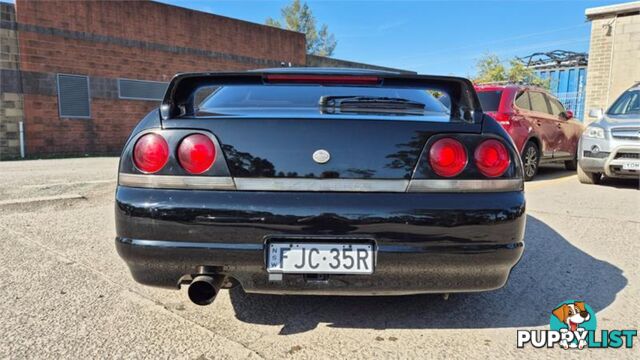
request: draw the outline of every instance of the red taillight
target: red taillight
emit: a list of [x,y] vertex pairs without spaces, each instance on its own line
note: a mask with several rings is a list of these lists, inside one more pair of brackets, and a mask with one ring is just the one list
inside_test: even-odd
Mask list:
[[437,175],[445,177],[452,177],[458,175],[466,166],[468,159],[465,147],[457,140],[450,138],[442,138],[433,143],[429,152],[429,162],[432,168]]
[[150,133],[139,138],[134,146],[133,155],[133,160],[136,167],[143,172],[148,173],[155,173],[164,167],[168,160],[169,154],[169,148],[167,142],[160,134]]
[[216,153],[214,144],[209,137],[201,134],[193,134],[182,139],[177,152],[180,165],[188,172],[192,174],[201,174],[210,169],[215,159]]
[[492,116],[496,121],[506,129],[507,128],[512,125],[511,124],[511,114],[508,113],[492,112],[487,113]]
[[287,74],[270,74],[265,76],[265,81],[269,83],[285,83],[308,84],[321,84],[344,85],[378,85],[380,82],[380,78],[373,76],[341,75],[321,75]]
[[482,142],[475,150],[474,157],[476,165],[482,174],[488,177],[497,177],[501,175],[506,171],[510,164],[510,156],[505,146],[500,141],[491,139]]

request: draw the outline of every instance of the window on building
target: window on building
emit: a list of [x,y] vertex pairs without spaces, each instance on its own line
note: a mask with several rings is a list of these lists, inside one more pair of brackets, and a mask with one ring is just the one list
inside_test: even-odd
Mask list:
[[91,115],[90,110],[89,80],[87,76],[75,75],[57,74],[57,80],[58,100],[60,117],[73,118],[90,118]]
[[168,83],[163,82],[139,80],[123,79],[118,79],[119,98],[124,99],[147,100],[151,100],[158,101],[163,99]]

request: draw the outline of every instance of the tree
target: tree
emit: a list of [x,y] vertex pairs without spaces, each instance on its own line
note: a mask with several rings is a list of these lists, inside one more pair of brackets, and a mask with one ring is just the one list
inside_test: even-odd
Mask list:
[[534,73],[533,69],[527,67],[520,61],[516,58],[510,60],[508,68],[503,65],[503,61],[495,54],[487,54],[478,61],[476,66],[478,72],[477,76],[473,79],[476,83],[499,82],[507,82],[517,83],[521,82],[543,87],[547,88],[550,86],[548,80],[542,79]]
[[318,33],[318,37],[314,47],[310,53],[321,56],[331,56],[333,53],[337,43],[333,34],[329,33],[327,25],[323,24],[319,32]]
[[507,80],[507,76],[506,69],[497,55],[487,54],[477,62],[476,66],[478,70],[478,74],[473,80],[478,83],[495,82],[501,82]]
[[519,60],[514,58],[510,62],[510,67],[508,73],[508,78],[510,82],[525,82],[534,85],[546,88],[548,89],[550,86],[550,81],[547,79],[543,79],[534,73],[533,69],[527,67]]
[[337,43],[333,34],[329,32],[326,24],[323,24],[318,31],[316,24],[316,20],[311,10],[306,2],[302,3],[298,0],[294,0],[292,3],[281,9],[281,13],[283,23],[279,20],[271,18],[267,18],[265,23],[270,26],[301,32],[305,34],[306,40],[306,51],[310,54],[324,56],[332,56]]

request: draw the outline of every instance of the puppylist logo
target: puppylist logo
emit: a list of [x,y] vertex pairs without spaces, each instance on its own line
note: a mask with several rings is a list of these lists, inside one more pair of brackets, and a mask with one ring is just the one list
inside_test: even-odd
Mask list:
[[552,310],[550,318],[550,330],[517,330],[517,348],[523,348],[527,343],[536,348],[553,348],[557,345],[566,350],[570,349],[599,348],[632,348],[634,339],[637,335],[637,330],[604,330],[596,331],[596,318],[595,313],[588,304],[582,301],[569,300],[560,304]]

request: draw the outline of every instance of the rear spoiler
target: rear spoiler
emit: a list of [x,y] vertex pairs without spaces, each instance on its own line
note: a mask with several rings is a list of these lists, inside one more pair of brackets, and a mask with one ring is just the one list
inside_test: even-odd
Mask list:
[[194,103],[194,95],[199,88],[213,86],[238,85],[308,84],[362,86],[401,88],[410,88],[436,90],[447,94],[450,100],[452,114],[461,114],[462,119],[469,122],[478,123],[482,122],[482,109],[472,83],[467,79],[459,77],[418,75],[376,72],[332,73],[317,72],[269,71],[253,71],[249,72],[191,73],[177,74],[169,84],[160,108],[160,113],[163,120],[195,115],[196,107]]

